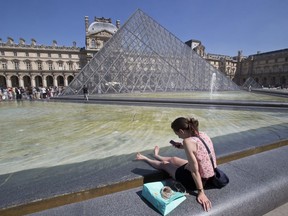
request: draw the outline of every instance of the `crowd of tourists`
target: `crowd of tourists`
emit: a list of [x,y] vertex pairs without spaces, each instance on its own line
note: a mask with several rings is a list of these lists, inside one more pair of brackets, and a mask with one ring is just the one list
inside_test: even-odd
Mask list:
[[25,87],[27,88],[19,87],[10,87],[8,88],[0,88],[0,101],[19,100],[35,100],[48,99],[52,97],[56,97],[62,93],[64,89],[62,88],[64,87]]

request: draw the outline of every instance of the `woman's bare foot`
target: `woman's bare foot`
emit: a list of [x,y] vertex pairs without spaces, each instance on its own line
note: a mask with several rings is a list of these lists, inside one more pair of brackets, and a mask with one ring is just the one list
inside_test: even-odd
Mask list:
[[138,152],[136,155],[136,160],[141,160],[139,161],[143,160],[147,160],[148,158],[140,153]]

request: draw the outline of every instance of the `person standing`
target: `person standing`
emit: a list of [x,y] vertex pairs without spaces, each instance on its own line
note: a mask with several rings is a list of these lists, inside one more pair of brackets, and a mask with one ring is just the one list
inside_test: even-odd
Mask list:
[[15,88],[16,100],[21,100],[22,98],[22,93],[20,88],[16,87]]
[[85,98],[88,102],[89,99],[88,98],[88,89],[85,84],[83,88],[84,100]]

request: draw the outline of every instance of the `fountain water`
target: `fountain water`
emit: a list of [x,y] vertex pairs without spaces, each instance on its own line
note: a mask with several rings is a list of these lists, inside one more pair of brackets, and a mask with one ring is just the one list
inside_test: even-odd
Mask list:
[[215,90],[216,92],[216,74],[215,71],[212,75],[211,79],[210,88],[210,94],[212,95]]
[[[263,111],[227,110],[220,110],[196,108],[192,109],[185,108],[132,106],[89,104],[82,103],[76,104],[69,103],[33,102],[23,101],[23,103],[0,103],[1,123],[0,121],[1,133],[0,175],[43,167],[50,167],[83,162],[89,160],[102,159],[114,156],[124,156],[135,152],[153,149],[155,143],[161,147],[167,147],[169,140],[175,138],[168,123],[177,117],[191,113],[197,118],[201,120],[201,129],[209,134],[212,138],[235,133],[288,122],[288,116],[283,111],[273,115],[269,112],[263,115]],[[170,98],[190,98],[205,99],[207,94],[203,92],[180,94],[175,93],[155,94],[161,99],[165,95]],[[236,95],[228,92],[222,93],[218,92],[214,99],[221,99],[221,94],[226,100],[232,98],[240,101],[240,97],[255,100],[252,93],[240,92]],[[271,98],[257,95],[257,99],[264,101]],[[217,127],[211,127],[211,122],[217,122]],[[280,98],[284,103],[287,99]],[[161,130],[158,129],[161,124]],[[215,81],[215,74],[213,80]]]

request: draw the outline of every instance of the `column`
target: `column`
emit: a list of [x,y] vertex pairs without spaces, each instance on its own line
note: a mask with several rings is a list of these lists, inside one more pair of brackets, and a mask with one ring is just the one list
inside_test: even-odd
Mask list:
[[42,78],[43,83],[43,87],[47,87],[47,83],[46,76],[43,75]]
[[31,75],[31,86],[32,88],[36,87],[35,79],[35,75]]
[[67,81],[68,76],[66,75],[64,75],[64,85],[65,87],[68,86],[68,79]]
[[57,86],[58,88],[57,77],[55,74],[54,76],[53,79],[54,77],[53,84],[56,88]]
[[12,87],[11,77],[12,76],[8,75],[6,77],[7,88],[10,87]]
[[19,80],[19,87],[23,87],[24,89],[24,84],[23,75],[20,75],[18,76]]

